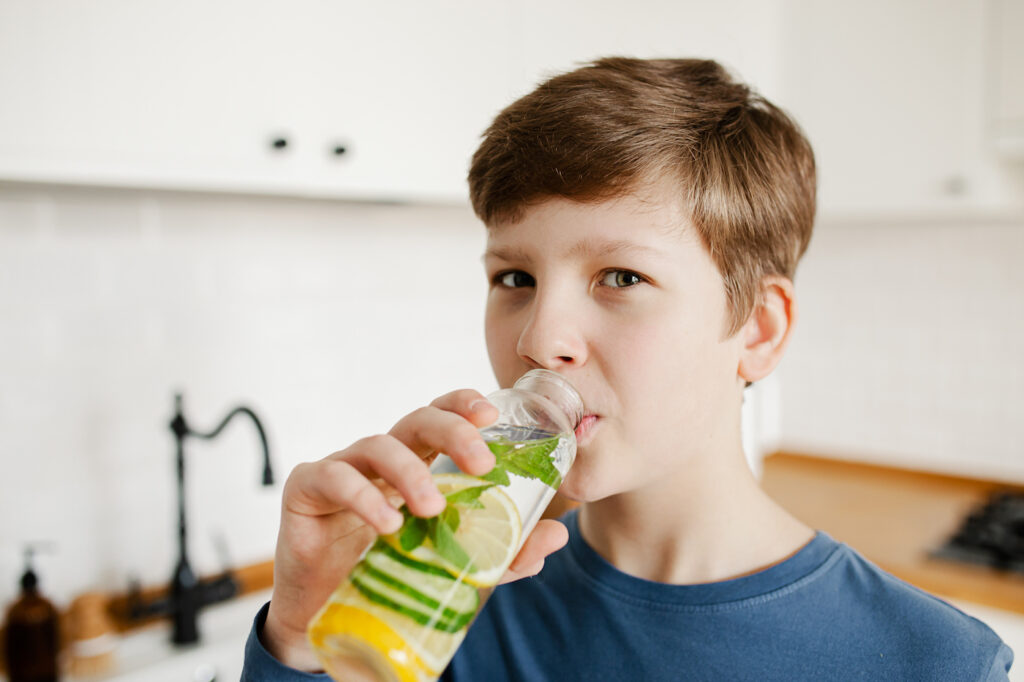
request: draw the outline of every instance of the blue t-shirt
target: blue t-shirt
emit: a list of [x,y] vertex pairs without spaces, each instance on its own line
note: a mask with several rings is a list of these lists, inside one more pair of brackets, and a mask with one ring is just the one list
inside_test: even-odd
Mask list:
[[[580,536],[575,512],[564,518],[570,532],[569,546],[549,557],[540,575],[496,588],[443,677],[446,682],[621,680],[652,682],[686,680],[971,680],[1006,680],[1013,652],[984,624],[940,600],[885,573],[845,545],[820,532],[794,556],[758,573],[724,582],[694,585],[669,585],[635,578],[619,571],[590,548]],[[266,613],[262,611],[247,644],[243,681],[326,679],[289,670],[270,658],[255,635]]]

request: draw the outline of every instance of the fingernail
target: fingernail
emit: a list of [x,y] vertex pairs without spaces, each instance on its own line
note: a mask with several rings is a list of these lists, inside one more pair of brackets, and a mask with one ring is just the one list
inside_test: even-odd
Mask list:
[[488,408],[493,406],[485,399],[478,399],[470,403],[469,408],[472,412],[480,414]]
[[470,449],[472,456],[482,462],[488,462],[493,461],[494,455],[488,446],[482,441],[477,441],[472,444]]
[[423,502],[431,501],[440,496],[440,494],[436,487],[433,483],[426,483],[414,489],[414,495]]

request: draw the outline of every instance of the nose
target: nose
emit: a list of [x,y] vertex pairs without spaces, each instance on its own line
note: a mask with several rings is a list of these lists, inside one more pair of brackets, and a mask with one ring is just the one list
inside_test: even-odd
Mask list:
[[580,308],[565,301],[556,301],[550,296],[543,298],[537,296],[532,304],[526,323],[519,336],[516,348],[518,355],[533,368],[555,369],[581,365],[586,362],[586,343],[581,329]]

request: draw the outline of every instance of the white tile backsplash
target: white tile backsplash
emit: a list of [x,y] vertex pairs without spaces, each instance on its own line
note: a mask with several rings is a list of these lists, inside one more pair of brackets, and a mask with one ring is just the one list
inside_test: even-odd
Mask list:
[[0,453],[5,474],[0,480],[0,604],[14,597],[23,542],[50,541],[55,549],[37,559],[45,591],[63,603],[85,589],[124,589],[131,574],[148,583],[168,581],[175,559],[174,439],[168,428],[175,390],[185,393],[185,415],[196,428],[209,431],[238,402],[252,406],[265,422],[279,484],[272,489],[260,488],[259,441],[250,423],[232,423],[216,442],[187,441],[187,492],[190,560],[199,573],[221,568],[213,537],[223,533],[235,564],[269,559],[276,538],[281,486],[294,464],[325,456],[367,433],[386,430],[402,414],[448,390],[469,385],[487,393],[495,387],[483,346],[482,321],[485,281],[479,261],[485,234],[467,207],[384,206],[284,199],[0,185]]
[[802,318],[780,373],[782,413],[781,440],[782,447],[923,469],[1024,482],[1024,423],[1020,388],[1024,373],[1024,270],[1024,221],[1002,217],[821,221],[796,279]]

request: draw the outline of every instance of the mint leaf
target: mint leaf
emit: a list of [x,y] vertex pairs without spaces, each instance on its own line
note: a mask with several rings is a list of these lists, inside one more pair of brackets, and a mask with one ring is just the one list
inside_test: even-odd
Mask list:
[[475,569],[469,556],[456,540],[452,531],[447,523],[440,522],[436,516],[428,521],[430,537],[437,553],[457,568],[464,571],[473,572]]
[[408,515],[400,530],[399,541],[400,545],[404,551],[410,552],[421,545],[427,535],[428,527],[428,523],[427,519],[411,515],[405,508],[402,510]]
[[498,436],[494,441],[487,441],[487,445],[498,460],[505,454],[515,448],[518,443],[509,439],[504,436]]
[[522,443],[515,450],[515,454],[521,454],[529,452],[531,457],[536,457],[545,459],[551,463],[551,455],[557,447],[560,441],[558,436],[548,438]]
[[551,456],[559,444],[559,436],[532,441],[515,442],[503,437],[487,443],[497,459],[495,468],[489,473],[479,478],[501,485],[509,484],[508,473],[530,479],[537,479],[552,487],[557,488],[561,481],[561,475],[555,466]]
[[488,473],[479,477],[481,479],[497,485],[508,485],[510,480],[506,471],[499,461],[492,470]]
[[450,504],[449,503],[440,515],[440,520],[454,533],[457,531],[460,524],[460,515],[458,509]]
[[502,462],[505,469],[511,473],[528,478],[538,479],[552,487],[557,487],[561,481],[561,476],[550,456],[557,446],[559,441],[558,437],[554,437],[529,443],[504,455]]
[[447,494],[446,498],[449,505],[464,505],[479,508],[483,506],[478,501],[479,496],[485,491],[493,485],[475,485]]

